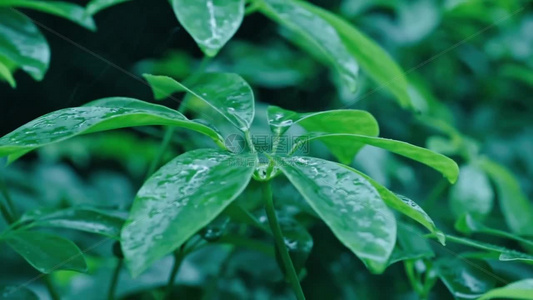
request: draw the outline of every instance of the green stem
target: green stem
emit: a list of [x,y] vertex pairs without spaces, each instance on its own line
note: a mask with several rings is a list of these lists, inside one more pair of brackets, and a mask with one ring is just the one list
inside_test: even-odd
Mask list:
[[246,141],[249,148],[252,153],[256,153],[256,150],[253,143],[250,131],[248,130],[247,130],[244,132]]
[[115,297],[115,293],[118,282],[119,276],[120,278],[120,273],[123,263],[123,259],[121,259],[119,258],[116,266],[113,273],[111,280],[110,286],[108,292],[108,300],[113,300]]
[[0,192],[5,199],[5,203],[8,205],[4,205],[1,201],[0,204],[0,209],[3,216],[8,224],[9,224],[13,223],[17,218],[16,214],[17,215],[15,207],[9,193],[6,185],[3,178],[1,178],[0,181]]
[[304,300],[305,298],[299,280],[288,251],[285,244],[283,236],[276,214],[272,194],[272,190],[270,182],[263,182],[262,191],[267,215],[270,226],[274,236],[276,245],[282,260],[285,270],[286,275],[298,300]]
[[59,294],[53,285],[52,281],[50,280],[49,275],[44,275],[42,278],[45,285],[49,293],[52,300],[60,300],[60,298]]
[[165,291],[163,299],[169,299],[170,295],[171,295],[175,280],[181,265],[185,256],[184,245],[174,253],[174,262],[169,278]]

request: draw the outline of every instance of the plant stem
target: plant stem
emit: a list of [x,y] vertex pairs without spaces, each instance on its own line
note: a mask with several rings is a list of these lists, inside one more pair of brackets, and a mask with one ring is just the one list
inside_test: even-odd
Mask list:
[[52,300],[59,300],[61,299],[57,291],[53,285],[52,281],[50,280],[49,275],[44,275],[42,278],[45,285],[49,293]]
[[119,258],[116,266],[113,273],[111,280],[110,286],[108,292],[108,300],[113,300],[115,297],[115,293],[118,282],[118,280],[120,276],[120,272],[123,264],[123,259]]
[[6,185],[3,178],[0,178],[0,192],[5,199],[6,206],[3,202],[0,202],[0,210],[7,223],[10,224],[14,222],[17,218],[16,217],[16,212],[15,207],[12,200],[10,196]]
[[283,235],[276,215],[272,194],[272,190],[270,182],[268,181],[263,183],[262,190],[267,215],[270,226],[274,236],[276,245],[278,249],[280,256],[284,266],[286,275],[298,300],[304,300],[305,298],[299,280],[288,251],[284,241]]
[[169,299],[170,295],[171,295],[175,280],[181,265],[185,256],[184,245],[182,245],[174,254],[174,262],[169,278],[165,291],[163,299]]

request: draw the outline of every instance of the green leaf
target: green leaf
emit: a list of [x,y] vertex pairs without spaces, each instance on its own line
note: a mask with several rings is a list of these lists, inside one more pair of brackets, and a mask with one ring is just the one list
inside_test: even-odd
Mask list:
[[171,0],[172,7],[177,18],[181,24],[193,38],[204,53],[208,56],[215,56],[219,51],[231,38],[236,32],[240,26],[244,17],[244,0]]
[[255,112],[254,100],[254,96],[251,88],[245,80],[237,74],[229,73],[203,73],[190,88],[181,83],[167,76],[158,76],[146,74],[143,75],[150,85],[154,93],[154,98],[159,99],[166,98],[172,94],[178,92],[187,92],[202,100],[222,115],[233,124],[240,129],[244,131],[249,129],[253,120]]
[[16,231],[8,234],[9,235],[5,238],[10,246],[26,260],[29,264],[42,273],[49,273],[58,270],[72,270],[82,272],[87,271],[87,266],[83,254],[77,246],[71,241],[58,236],[42,232],[30,231]]
[[31,290],[25,287],[19,286],[0,286],[0,300],[39,300],[39,297]]
[[164,166],[145,182],[135,198],[129,217],[122,231],[122,246],[127,264],[133,276],[137,276],[154,262],[178,248],[193,235],[213,220],[246,188],[255,167],[253,155],[241,155],[237,156],[225,151],[210,149],[200,149],[191,151],[179,156]]
[[452,242],[484,250],[491,252],[495,252],[500,254],[499,259],[503,261],[509,261],[516,260],[526,262],[533,262],[533,256],[518,251],[507,249],[507,248],[491,244],[477,241],[465,238],[457,237],[456,236],[446,235],[446,240]]
[[85,8],[81,6],[67,2],[55,1],[26,0],[3,0],[0,3],[0,7],[4,6],[9,7],[27,8],[58,16],[69,20],[77,24],[95,32],[96,28],[94,21],[90,15],[86,14]]
[[475,299],[487,291],[493,288],[496,284],[495,278],[491,274],[491,269],[489,265],[481,260],[464,262],[466,261],[455,258],[445,258],[447,259],[442,259],[437,262],[437,274],[454,297],[460,299]]
[[131,1],[132,0],[92,0],[87,4],[86,9],[86,14],[93,15],[103,10],[115,5],[126,2]]
[[504,216],[506,223],[513,232],[524,235],[533,235],[533,207],[527,197],[522,190],[519,183],[512,173],[507,168],[488,159],[482,159],[479,163],[480,168],[484,170],[495,184],[499,200],[499,205]]
[[160,105],[153,104],[129,98],[105,98],[90,103],[83,107],[67,108],[53,112],[38,118],[18,128],[0,139],[0,157],[9,155],[9,161],[12,161],[31,150],[67,139],[78,135],[114,129],[137,126],[158,125],[177,126],[187,128],[207,135],[224,148],[222,138],[211,128],[197,122],[189,120],[179,112]]
[[455,161],[445,156],[426,149],[403,142],[389,139],[353,134],[341,134],[313,133],[301,138],[299,143],[295,144],[292,152],[296,150],[303,143],[316,139],[333,138],[341,138],[350,139],[355,145],[356,148],[361,144],[369,145],[381,148],[424,164],[440,172],[452,183],[456,181],[459,174],[459,169]]
[[[274,106],[270,106],[267,111],[268,118],[271,129],[277,136],[282,134],[289,129],[291,125],[296,124],[301,126],[309,132],[360,134],[370,136],[377,136],[379,133],[379,127],[374,117],[369,112],[358,110],[335,110],[313,113],[308,113],[300,114]],[[349,138],[343,137],[322,138],[322,141],[334,156],[338,158],[340,162],[347,164],[351,162],[356,154],[365,145],[362,143],[358,143]]]
[[415,202],[403,196],[395,194],[380,184],[369,176],[357,170],[347,166],[341,165],[342,166],[361,176],[371,183],[378,192],[383,200],[389,207],[394,209],[416,221],[425,227],[437,236],[440,243],[444,245],[445,243],[445,238],[443,233],[438,229],[433,221],[425,211]]
[[0,8],[0,60],[6,59],[12,62],[21,68],[36,80],[42,80],[48,68],[50,57],[50,50],[47,42],[37,27],[32,23],[30,19],[23,14],[15,10],[7,8]]
[[404,223],[398,222],[397,225],[397,236],[398,240],[395,248],[389,260],[389,265],[400,261],[434,257],[435,255],[427,240],[419,230],[415,227]]
[[17,87],[16,86],[16,82],[9,68],[0,60],[0,79],[2,79],[9,83],[9,85],[13,88]]
[[488,178],[484,171],[477,166],[472,164],[465,165],[460,168],[461,172],[457,183],[451,187],[449,196],[450,198],[449,202],[452,210],[457,217],[461,216],[465,214],[469,214],[477,218],[481,219],[488,215],[492,210],[494,199],[494,194]]
[[120,231],[124,222],[124,219],[111,215],[103,211],[89,208],[74,208],[76,207],[62,210],[49,212],[38,210],[26,215],[22,218],[26,221],[31,221],[31,227],[55,227],[71,229],[89,232],[99,234],[113,238],[118,238],[120,235]]
[[255,3],[259,3],[261,12],[273,20],[293,31],[304,38],[311,44],[315,46],[325,56],[340,75],[344,83],[351,91],[355,91],[358,74],[358,64],[343,42],[342,38],[332,26],[319,14],[309,8],[311,7],[300,1],[286,0],[263,0]]
[[478,300],[485,300],[497,298],[514,299],[533,299],[533,279],[526,279],[514,282],[503,287],[494,289],[489,291],[481,296]]
[[393,249],[396,239],[396,221],[393,214],[387,207],[374,187],[361,176],[333,162],[311,157],[278,158],[278,166],[314,210],[333,232],[340,241],[360,258],[372,272],[377,273],[383,272]]
[[304,8],[310,12],[328,22],[336,31],[349,52],[352,56],[356,58],[362,69],[372,78],[377,82],[378,86],[377,90],[384,88],[390,91],[396,98],[401,106],[407,108],[412,106],[408,91],[408,83],[403,71],[383,49],[345,20],[330,12],[306,2],[297,2]]

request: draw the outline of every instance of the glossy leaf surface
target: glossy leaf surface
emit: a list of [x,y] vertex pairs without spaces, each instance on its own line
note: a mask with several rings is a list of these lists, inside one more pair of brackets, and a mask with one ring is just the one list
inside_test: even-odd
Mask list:
[[358,72],[358,64],[352,55],[344,44],[342,39],[334,28],[320,16],[314,12],[310,10],[299,1],[287,0],[264,0],[259,2],[261,5],[260,10],[266,15],[277,22],[300,35],[317,48],[328,60],[340,75],[344,83],[351,91],[355,91]]
[[215,56],[219,51],[231,38],[236,33],[242,22],[244,15],[244,0],[171,0],[173,10],[178,19],[181,24],[193,38],[202,50],[208,56]]
[[475,165],[465,165],[460,168],[461,173],[456,184],[451,187],[450,192],[450,203],[452,210],[456,216],[461,216],[465,214],[470,214],[477,218],[483,218],[492,210],[494,198],[494,194],[487,175]]
[[492,276],[490,276],[491,270],[490,266],[486,263],[482,261],[471,261],[465,262],[462,260],[449,258],[438,261],[437,273],[440,279],[441,279],[453,296],[459,299],[475,299],[487,291],[493,288],[496,284],[496,279]]
[[394,247],[396,239],[396,221],[393,214],[384,203],[379,194],[371,184],[361,176],[333,162],[311,157],[292,157],[279,159],[278,166],[320,217],[329,227],[340,241],[360,258],[372,272],[381,273],[386,268],[388,259]]
[[249,155],[236,156],[225,151],[210,149],[200,149],[191,151],[179,156],[164,166],[145,182],[143,186],[138,192],[129,216],[121,234],[123,251],[130,271],[135,277],[156,261],[179,247],[189,238],[216,218],[246,187],[254,171],[253,156]]
[[42,232],[30,231],[17,231],[11,233],[5,238],[10,246],[35,268],[42,273],[49,273],[56,270],[71,270],[85,272],[87,268],[83,254],[77,246],[73,242],[58,236]]
[[160,105],[156,105],[129,98],[106,98],[89,103],[83,107],[69,108],[56,111],[38,118],[18,128],[0,139],[0,156],[9,156],[10,161],[33,149],[64,140],[78,135],[120,128],[151,125],[163,125],[184,127],[205,134],[221,144],[221,137],[212,129],[202,124],[189,120],[180,113]]
[[403,71],[391,58],[383,49],[348,22],[335,14],[306,2],[301,1],[300,5],[317,16],[328,22],[336,31],[345,45],[351,55],[357,59],[357,61],[363,70],[368,73],[370,77],[374,79],[378,85],[378,89],[384,88],[390,91],[396,98],[402,107],[410,107],[412,106],[408,91],[408,83]]
[[526,279],[520,281],[514,282],[503,287],[494,289],[482,295],[478,300],[484,300],[500,298],[509,299],[533,299],[533,279]]
[[254,101],[254,96],[251,88],[245,80],[237,74],[229,73],[203,73],[190,88],[181,83],[167,76],[159,76],[144,74],[154,93],[155,99],[162,99],[167,97],[176,92],[187,92],[202,100],[221,114],[233,124],[242,130],[248,130],[253,120],[255,112]]
[[0,8],[0,20],[3,20],[0,24],[0,58],[6,59],[22,69],[29,74],[36,80],[42,80],[48,68],[50,57],[50,50],[48,44],[36,25],[34,25],[30,19],[23,14],[15,10],[7,8]]
[[499,260],[504,261],[514,261],[533,262],[533,256],[528,254],[513,250],[503,247],[483,242],[476,241],[471,239],[459,237],[454,236],[446,235],[447,242],[448,241],[465,245],[490,252],[494,252],[499,254]]

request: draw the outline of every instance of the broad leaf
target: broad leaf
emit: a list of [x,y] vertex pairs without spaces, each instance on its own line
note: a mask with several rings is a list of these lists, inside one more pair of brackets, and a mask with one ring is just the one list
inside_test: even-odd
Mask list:
[[215,56],[219,51],[231,38],[236,33],[242,22],[244,15],[244,0],[171,0],[173,10],[181,24],[193,38],[202,50],[208,56]]
[[360,258],[372,272],[377,273],[383,272],[393,249],[396,239],[396,221],[393,214],[387,207],[374,187],[363,177],[333,162],[311,157],[291,157],[289,158],[279,158],[278,166],[319,216],[329,227],[340,241]]
[[255,112],[254,101],[254,96],[251,88],[245,80],[237,74],[229,73],[203,73],[190,88],[169,77],[144,74],[154,93],[155,99],[162,99],[167,97],[176,92],[187,92],[202,100],[222,115],[238,128],[244,131],[249,129],[253,120]]
[[110,7],[124,2],[130,1],[132,0],[92,0],[87,4],[86,9],[86,14],[93,15],[101,11]]
[[4,6],[9,7],[27,8],[36,10],[61,17],[69,20],[90,30],[95,31],[96,27],[94,21],[90,15],[86,14],[85,8],[81,6],[71,3],[59,1],[22,0],[2,0],[0,3],[0,7]]
[[0,60],[0,79],[4,80],[13,88],[17,87],[16,86],[16,84],[15,79],[14,79],[10,69]]
[[83,254],[77,246],[71,241],[58,236],[42,232],[30,231],[16,231],[8,234],[6,238],[8,244],[30,264],[39,271],[43,273],[49,273],[58,270],[71,270],[83,272],[86,271],[87,267]]
[[494,194],[487,175],[479,168],[475,165],[465,165],[460,168],[461,173],[456,184],[451,187],[449,197],[452,210],[457,217],[461,216],[465,214],[470,214],[477,218],[484,218],[492,210],[494,198]]
[[361,144],[369,145],[384,149],[422,163],[440,172],[452,183],[456,181],[459,174],[459,169],[457,165],[452,159],[424,148],[416,146],[403,142],[389,139],[353,134],[334,134],[312,133],[307,136],[300,139],[300,142],[293,147],[295,151],[302,143],[317,139],[321,140],[325,138],[342,138],[349,139],[357,147]]
[[371,183],[378,192],[385,203],[390,207],[396,210],[421,224],[437,236],[440,243],[444,245],[445,243],[445,238],[443,233],[439,230],[438,230],[433,221],[425,211],[415,202],[403,196],[395,194],[380,184],[369,176],[357,170],[346,166],[340,165],[358,174],[366,179],[367,181]]
[[46,145],[64,140],[78,135],[120,128],[151,125],[163,125],[184,127],[207,135],[224,148],[222,138],[211,128],[197,122],[189,120],[180,113],[160,105],[156,105],[129,98],[107,98],[89,103],[85,107],[67,108],[53,112],[38,118],[18,128],[0,139],[0,157],[9,155],[10,162],[29,151]]
[[417,228],[404,223],[398,222],[397,225],[397,235],[398,241],[389,261],[389,265],[390,265],[399,261],[434,257],[435,255],[429,244],[427,239],[423,235]]
[[480,166],[489,176],[495,184],[499,200],[499,205],[504,216],[507,224],[512,231],[519,234],[529,235],[533,235],[533,207],[527,197],[522,190],[519,183],[510,171],[504,167],[487,159],[480,160]]
[[17,67],[21,68],[36,80],[42,80],[48,68],[50,57],[50,49],[44,37],[36,26],[32,23],[30,19],[21,13],[15,10],[7,8],[0,8],[0,60],[6,59],[12,62]]
[[489,291],[481,296],[478,300],[485,300],[498,298],[513,299],[533,299],[533,279],[526,279],[514,282],[503,287],[494,289]]
[[19,286],[0,286],[0,300],[39,300],[39,297],[31,290],[25,287]]
[[384,88],[390,91],[396,98],[402,107],[411,107],[412,105],[408,92],[408,83],[403,71],[385,51],[374,42],[358,30],[350,23],[336,15],[328,11],[306,2],[300,1],[299,4],[314,15],[318,16],[329,23],[336,31],[351,55],[357,59],[357,61],[363,70],[368,73],[370,77],[374,79],[378,85],[377,90]]
[[84,231],[99,234],[114,238],[119,238],[121,228],[125,220],[99,210],[86,208],[70,208],[62,210],[49,212],[37,210],[23,216],[26,222],[31,221],[30,226],[45,227],[57,227]]
[[455,258],[440,259],[437,264],[437,274],[454,297],[458,299],[474,299],[496,286],[496,280],[491,274],[491,269],[489,265],[483,261],[479,260],[475,261],[466,261]]
[[[374,117],[369,112],[358,110],[335,110],[313,113],[309,113],[301,114],[279,108],[275,106],[270,106],[267,111],[269,123],[272,131],[278,136],[282,134],[289,129],[291,125],[296,124],[301,126],[309,132],[336,133],[358,134],[370,136],[377,136],[379,133],[379,127]],[[322,138],[322,141],[328,148],[334,156],[338,158],[340,162],[347,164],[351,162],[357,153],[365,144],[355,142],[349,138],[341,137]]]
[[128,219],[122,230],[122,247],[128,267],[134,276],[138,275],[154,262],[178,248],[193,235],[212,221],[245,189],[252,175],[254,168],[254,157],[250,155],[241,155],[237,156],[225,151],[210,149],[201,149],[192,151],[179,156],[164,166],[145,182],[136,197]]
[[262,13],[306,39],[310,43],[320,50],[340,75],[344,83],[351,91],[355,91],[358,72],[358,64],[343,42],[342,38],[332,26],[318,14],[307,7],[303,2],[290,0],[264,0],[256,2],[260,4],[260,9]]

